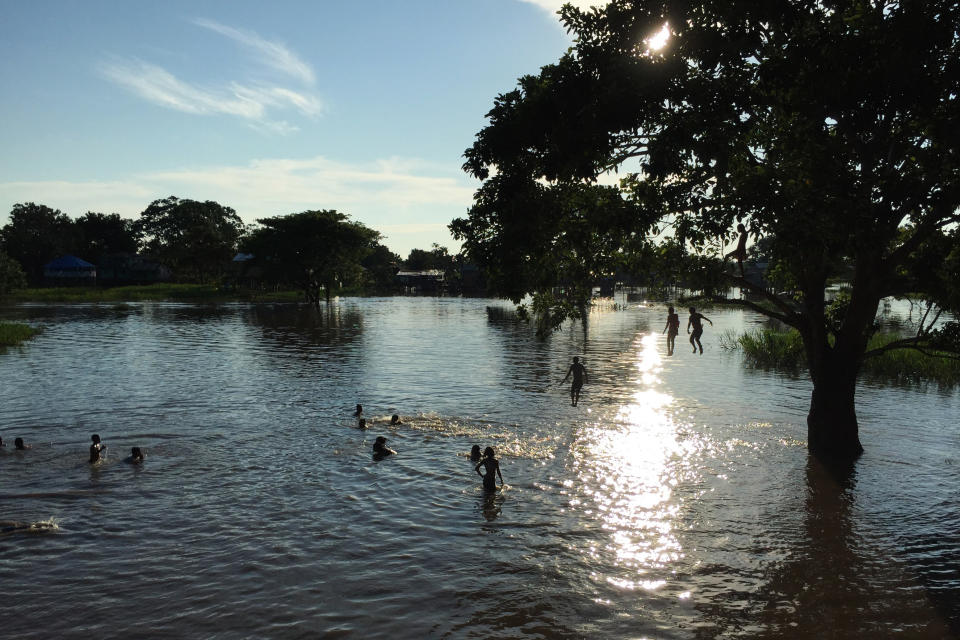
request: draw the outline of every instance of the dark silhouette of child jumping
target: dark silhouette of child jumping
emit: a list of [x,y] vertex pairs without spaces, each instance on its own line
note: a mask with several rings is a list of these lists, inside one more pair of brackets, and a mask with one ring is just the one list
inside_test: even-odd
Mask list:
[[691,334],[691,326],[694,328],[689,340],[693,348],[693,353],[697,353],[697,349],[699,346],[699,351],[702,356],[703,348],[700,339],[703,332],[702,320],[705,320],[712,325],[712,321],[704,315],[697,312],[694,307],[690,307],[689,310],[690,315],[688,320],[687,333]]

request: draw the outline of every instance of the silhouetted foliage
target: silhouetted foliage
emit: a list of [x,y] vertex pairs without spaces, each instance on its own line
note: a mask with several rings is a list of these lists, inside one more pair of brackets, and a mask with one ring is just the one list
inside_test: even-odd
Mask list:
[[[488,123],[466,154],[465,169],[485,182],[467,221],[455,221],[452,229],[463,237],[471,259],[506,270],[523,265],[531,250],[549,243],[504,237],[525,224],[514,218],[549,209],[534,203],[569,185],[584,184],[613,168],[625,173],[620,187],[636,213],[629,234],[619,238],[624,251],[639,237],[670,233],[693,251],[707,253],[714,238],[733,238],[735,225],[742,221],[753,236],[769,237],[769,255],[793,289],[791,298],[775,296],[733,275],[727,279],[765,298],[766,304],[738,301],[797,329],[802,337],[814,386],[808,418],[809,447],[816,453],[850,459],[861,452],[853,394],[879,301],[886,296],[924,293],[942,307],[956,309],[957,280],[945,269],[956,263],[960,197],[960,135],[957,130],[960,67],[960,5],[950,0],[903,3],[807,0],[655,2],[615,0],[601,9],[582,11],[567,4],[560,13],[576,44],[557,62],[519,80],[518,88],[496,98]],[[850,300],[841,318],[828,322],[824,291],[829,279],[851,272]],[[671,36],[664,49],[652,52],[644,42],[667,23]],[[919,345],[930,337],[930,323],[911,339],[888,348]],[[538,282],[523,278],[520,287],[536,293]],[[541,220],[556,238],[563,227]],[[553,208],[552,219],[563,220],[565,211]],[[555,267],[565,262],[556,252]]]
[[254,262],[263,269],[265,278],[276,283],[292,285],[304,290],[307,301],[319,303],[321,290],[329,300],[335,290],[340,287],[360,282],[363,274],[362,261],[373,252],[381,234],[357,222],[350,221],[348,216],[333,210],[317,210],[257,220],[260,227],[253,230],[243,243],[243,251],[254,254]]
[[70,218],[65,214],[48,206],[31,203],[17,203],[11,210],[9,223],[0,230],[0,248],[12,258],[18,261],[26,275],[29,284],[36,285],[42,282],[44,265],[56,258],[73,252],[76,248],[73,224]]
[[401,262],[400,256],[392,252],[385,246],[376,242],[369,253],[362,261],[362,265],[366,271],[368,283],[378,291],[383,292],[391,291],[395,286],[395,277]]
[[0,251],[0,296],[16,289],[27,287],[26,277],[19,263],[1,250]]
[[242,221],[233,209],[212,201],[203,202],[171,196],[153,202],[142,212],[134,227],[136,231],[144,236],[144,247],[150,256],[171,268],[179,280],[198,280],[202,285],[209,276],[218,274],[234,255],[244,230]]
[[139,234],[136,223],[132,220],[123,218],[117,213],[108,214],[89,212],[74,221],[76,242],[75,255],[91,263],[98,264],[102,256],[113,254],[135,254],[139,248]]

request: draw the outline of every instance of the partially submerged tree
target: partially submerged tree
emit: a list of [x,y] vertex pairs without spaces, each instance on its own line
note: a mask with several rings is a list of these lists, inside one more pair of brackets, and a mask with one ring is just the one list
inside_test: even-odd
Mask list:
[[292,285],[302,289],[308,301],[317,305],[323,291],[328,302],[337,288],[357,282],[362,273],[361,263],[374,249],[380,237],[379,233],[358,222],[352,222],[347,215],[333,210],[317,210],[257,220],[260,227],[252,231],[243,244],[244,251],[253,254],[255,263],[264,269],[265,277],[278,283]]
[[179,278],[196,279],[202,284],[209,276],[218,274],[235,254],[239,240],[244,232],[244,225],[234,210],[213,201],[202,202],[170,196],[153,202],[141,213],[141,217],[136,221],[135,231],[144,235],[144,248],[152,256],[172,268]]
[[[454,222],[474,260],[494,268],[510,268],[530,245],[502,236],[527,210],[531,182],[545,183],[544,192],[592,181],[611,169],[623,172],[622,190],[637,211],[632,232],[654,235],[668,229],[694,251],[704,251],[716,237],[732,237],[739,221],[753,234],[771,238],[769,252],[795,290],[793,298],[778,297],[731,275],[730,281],[765,299],[765,303],[739,302],[797,329],[803,338],[814,388],[808,417],[808,447],[819,455],[851,460],[862,452],[853,396],[880,299],[891,295],[922,294],[941,307],[957,309],[956,263],[960,198],[960,111],[960,6],[953,0],[888,1],[884,0],[727,0],[644,1],[615,0],[603,8],[583,12],[567,4],[561,18],[575,38],[575,46],[556,63],[520,80],[517,89],[497,97],[487,125],[467,152],[465,169],[486,182],[467,221]],[[846,265],[852,265],[849,303],[836,321],[826,318],[825,286]],[[928,324],[899,347],[949,346],[950,329],[938,332]],[[665,46],[656,49],[650,38],[665,28],[670,34]],[[503,253],[483,253],[486,246],[503,247]],[[529,293],[537,283],[523,283]]]

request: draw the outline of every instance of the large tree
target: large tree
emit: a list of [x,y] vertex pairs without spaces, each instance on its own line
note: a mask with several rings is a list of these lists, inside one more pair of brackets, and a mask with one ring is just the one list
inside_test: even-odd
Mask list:
[[303,290],[308,301],[318,305],[322,291],[328,302],[336,289],[360,281],[363,273],[362,261],[373,252],[380,237],[379,233],[358,222],[350,221],[348,215],[332,210],[316,210],[258,220],[259,228],[254,229],[243,243],[244,251],[253,254],[255,263],[264,270],[265,277],[279,284],[293,285]]
[[153,202],[143,211],[135,226],[136,232],[143,234],[145,241],[144,247],[151,255],[171,268],[180,279],[195,279],[202,283],[211,275],[219,273],[235,254],[239,240],[244,232],[244,225],[234,210],[213,201],[202,202],[170,196]]
[[75,232],[71,219],[59,210],[55,210],[45,205],[30,202],[14,204],[10,214],[10,222],[0,230],[0,248],[21,264],[30,284],[35,285],[42,283],[44,265],[56,258],[73,252],[76,248]]
[[101,257],[110,254],[135,254],[139,247],[139,235],[135,221],[123,218],[118,213],[106,214],[94,212],[89,212],[74,221],[77,246],[76,251],[77,256],[92,263],[98,263]]
[[[765,298],[765,304],[741,303],[796,328],[804,339],[813,389],[808,417],[808,443],[814,454],[850,460],[862,451],[853,395],[880,299],[896,295],[925,295],[936,306],[956,309],[958,234],[953,230],[960,217],[960,5],[953,0],[615,0],[600,10],[580,11],[568,5],[560,12],[576,43],[558,62],[520,80],[517,89],[497,97],[488,123],[467,152],[465,169],[500,186],[481,192],[477,202],[491,203],[496,216],[516,216],[516,203],[528,194],[513,185],[537,181],[550,190],[593,180],[616,168],[624,177],[620,188],[637,209],[634,231],[655,234],[666,230],[696,252],[703,252],[719,237],[733,238],[733,226],[742,221],[751,234],[769,237],[771,257],[795,294],[789,298],[772,295],[731,274],[730,281]],[[852,268],[850,301],[840,315],[826,313],[824,288],[830,278]],[[482,244],[480,233],[497,233],[498,227],[477,217],[490,216],[491,205],[470,211],[471,224],[455,223],[466,235],[467,246]],[[896,347],[945,347],[949,331],[937,331],[929,323]],[[665,28],[670,34],[665,46],[657,49],[650,38]]]

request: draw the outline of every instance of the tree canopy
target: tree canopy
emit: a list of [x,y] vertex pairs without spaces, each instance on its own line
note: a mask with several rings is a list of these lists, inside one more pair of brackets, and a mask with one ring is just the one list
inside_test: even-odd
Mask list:
[[278,283],[293,285],[302,289],[310,302],[319,303],[321,291],[325,292],[328,301],[337,288],[360,281],[363,273],[362,261],[376,249],[381,234],[360,223],[351,221],[347,215],[333,210],[316,210],[258,220],[259,228],[254,229],[244,241],[243,250],[253,254],[255,263],[264,269],[265,277]]
[[136,222],[122,217],[118,213],[108,214],[93,212],[89,212],[74,221],[76,248],[75,252],[77,256],[92,263],[99,263],[101,257],[111,254],[134,254],[138,251],[140,242]]
[[65,214],[48,206],[27,202],[13,205],[10,215],[10,222],[0,230],[0,248],[21,265],[29,284],[38,284],[43,280],[43,266],[55,258],[74,251],[76,246],[71,219]]
[[135,230],[144,235],[144,248],[155,258],[171,267],[179,278],[196,278],[201,284],[209,276],[217,273],[234,256],[239,241],[244,232],[244,225],[234,210],[212,201],[203,202],[171,196],[164,199],[155,200],[141,214],[135,225]]
[[[695,252],[708,253],[715,238],[732,238],[740,221],[752,236],[769,238],[766,249],[794,290],[790,298],[772,295],[731,274],[727,280],[765,299],[764,305],[745,298],[737,302],[796,327],[803,337],[814,387],[808,419],[808,446],[818,454],[849,459],[861,452],[853,391],[880,300],[887,296],[921,294],[940,309],[957,309],[958,209],[960,202],[960,133],[957,129],[960,76],[960,5],[951,0],[888,1],[876,0],[680,0],[672,1],[615,0],[602,8],[582,11],[567,4],[560,13],[576,44],[557,62],[519,80],[517,88],[496,98],[488,123],[466,154],[465,170],[486,181],[467,219],[453,222],[452,230],[463,238],[471,257],[493,270],[520,262],[546,244],[535,234],[508,239],[505,234],[524,225],[514,218],[546,208],[553,242],[567,226],[563,207],[540,205],[571,189],[581,189],[609,171],[621,172],[620,192],[633,210],[633,218],[612,245],[594,248],[596,259],[610,264],[641,235],[651,241],[668,236]],[[852,268],[850,300],[839,321],[827,321],[824,291],[828,280]],[[921,348],[946,342],[931,322],[896,346]],[[665,47],[652,49],[649,38],[665,27],[670,32]],[[587,215],[596,232],[604,227],[605,207]],[[524,279],[524,291],[536,294],[544,284]]]

